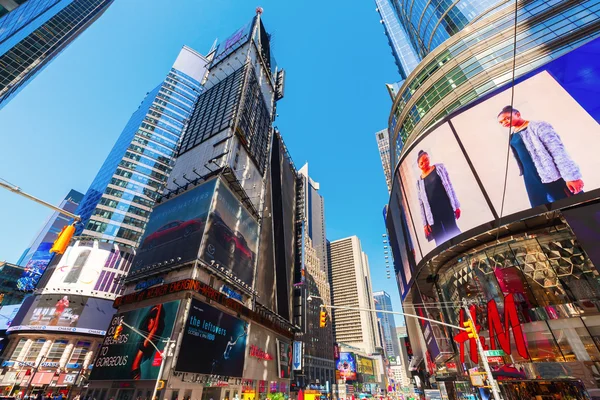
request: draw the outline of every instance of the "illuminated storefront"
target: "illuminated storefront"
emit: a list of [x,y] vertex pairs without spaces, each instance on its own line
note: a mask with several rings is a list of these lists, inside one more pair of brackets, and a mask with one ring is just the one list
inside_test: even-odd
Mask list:
[[[471,103],[440,121],[410,142],[402,151],[395,174],[387,218],[390,245],[394,254],[397,281],[405,308],[423,316],[457,325],[466,319],[460,305],[465,298],[488,350],[497,350],[488,357],[495,375],[507,387],[505,381],[543,381],[580,380],[588,390],[598,389],[600,370],[600,260],[596,248],[600,226],[597,222],[600,179],[597,173],[600,163],[595,155],[600,135],[600,102],[595,94],[599,69],[600,40],[594,40],[517,79],[513,88],[504,87]],[[419,324],[424,346],[423,365],[436,380],[469,381],[468,371],[478,365],[474,342],[457,330],[420,320]]]

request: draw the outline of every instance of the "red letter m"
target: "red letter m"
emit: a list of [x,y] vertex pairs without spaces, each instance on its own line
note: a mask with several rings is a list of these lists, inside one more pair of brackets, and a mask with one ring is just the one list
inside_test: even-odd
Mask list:
[[510,336],[510,327],[512,330],[516,345],[518,354],[525,359],[529,359],[523,332],[521,325],[518,319],[517,312],[513,296],[513,294],[508,294],[504,300],[504,328],[500,320],[497,304],[494,299],[488,302],[488,320],[490,343],[490,349],[496,349],[496,341],[496,336],[501,348],[507,355],[511,355]]

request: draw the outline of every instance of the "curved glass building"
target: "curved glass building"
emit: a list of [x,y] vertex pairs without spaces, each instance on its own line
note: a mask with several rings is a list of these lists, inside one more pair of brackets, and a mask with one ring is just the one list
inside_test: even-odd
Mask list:
[[[600,165],[595,154],[600,142],[600,1],[423,1],[393,1],[396,14],[421,62],[411,71],[395,97],[389,119],[390,155],[393,179],[386,223],[395,265],[395,272],[405,311],[461,327],[467,316],[463,303],[474,318],[489,361],[505,398],[534,398],[545,391],[595,394],[600,388],[600,255],[597,249],[600,229],[600,179],[596,178]],[[468,372],[477,370],[480,358],[474,342],[457,329],[406,320],[412,349],[411,372],[421,377],[421,389],[437,387],[450,398],[489,395],[472,386]]]

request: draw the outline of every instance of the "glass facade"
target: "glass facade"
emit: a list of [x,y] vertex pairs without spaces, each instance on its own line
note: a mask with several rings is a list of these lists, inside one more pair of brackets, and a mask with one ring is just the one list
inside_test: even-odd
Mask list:
[[[414,76],[404,84],[394,103],[389,121],[391,146],[392,165],[396,165],[402,148],[426,129],[445,116],[508,82],[512,76],[513,40],[506,40],[514,35],[514,8],[508,7],[489,8],[494,12],[480,13],[480,20],[472,22],[468,29],[464,29],[442,43],[426,48],[431,52],[418,67]],[[600,19],[600,0],[588,0],[576,3],[557,0],[536,0],[528,2],[519,3],[517,13],[517,76],[522,75],[598,36],[597,24]]]
[[0,107],[7,103],[29,80],[43,69],[46,64],[100,16],[114,0],[28,0],[18,7],[0,17]]
[[184,47],[178,59],[189,59],[185,72],[175,68],[179,61],[177,61],[163,82],[147,94],[143,102],[130,119],[88,190],[77,212],[83,218],[76,234],[90,236],[119,243],[127,246],[136,247],[142,235],[155,201],[165,187],[170,172],[180,139],[184,131],[195,102],[202,90],[198,75],[203,75],[207,60],[191,49]]
[[[525,357],[516,350],[514,334],[508,331],[511,349],[501,362],[514,365],[523,379],[552,379],[564,375],[580,378],[588,389],[598,387],[600,366],[600,274],[586,254],[567,225],[561,224],[508,238],[501,243],[482,246],[441,265],[434,276],[428,268],[423,269],[409,290],[405,303],[421,310],[427,317],[456,325],[461,325],[461,300],[466,299],[476,314],[476,320],[486,344],[490,346],[489,317],[489,302],[494,300],[502,317],[509,295],[513,298],[518,321],[512,321],[513,331],[516,322],[521,325],[527,350]],[[434,330],[433,339],[440,350],[434,360],[440,366],[461,352],[458,330],[442,327]],[[465,367],[477,366],[468,355],[468,341],[465,346]]]
[[421,59],[411,45],[409,38],[396,13],[395,12],[390,0],[376,0],[377,8],[381,18],[381,22],[384,26],[385,30],[400,76],[404,79],[416,68]]
[[[391,357],[395,358],[400,357],[400,353],[398,339],[396,333],[396,326],[393,314],[383,313],[378,312],[377,317],[380,322],[384,341],[383,345],[384,345],[385,354],[388,358]],[[373,293],[376,310],[393,311],[390,295],[384,291]]]

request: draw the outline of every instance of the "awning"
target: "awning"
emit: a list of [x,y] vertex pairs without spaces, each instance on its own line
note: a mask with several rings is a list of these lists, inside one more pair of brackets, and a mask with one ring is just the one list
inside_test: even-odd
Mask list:
[[47,385],[51,383],[54,376],[54,372],[37,372],[34,376],[31,383],[34,386],[40,386]]

